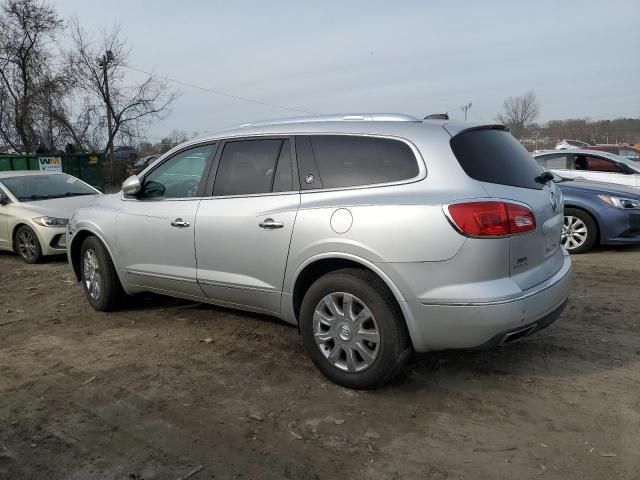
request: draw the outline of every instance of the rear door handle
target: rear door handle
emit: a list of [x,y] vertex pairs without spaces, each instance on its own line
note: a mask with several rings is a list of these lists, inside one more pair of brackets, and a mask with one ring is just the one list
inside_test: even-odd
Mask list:
[[281,222],[277,222],[272,219],[273,218],[268,218],[258,224],[260,225],[259,226],[264,229],[268,230],[279,229],[284,227],[284,224]]
[[182,228],[188,227],[190,226],[190,222],[186,221],[184,221],[180,218],[178,218],[171,222],[171,224],[173,227]]

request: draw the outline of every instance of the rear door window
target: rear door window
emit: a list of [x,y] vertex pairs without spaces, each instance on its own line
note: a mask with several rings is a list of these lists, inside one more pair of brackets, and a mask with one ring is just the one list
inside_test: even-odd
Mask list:
[[473,179],[484,182],[534,189],[542,189],[543,185],[535,181],[536,177],[542,173],[543,169],[523,146],[507,131],[495,129],[476,129],[462,132],[451,139],[450,144],[454,154],[466,174]]
[[536,157],[536,162],[544,168],[551,170],[552,169],[568,169],[568,159],[566,154],[550,154]]
[[[339,188],[387,183],[411,179],[417,176],[419,172],[417,160],[411,148],[405,143],[399,140],[364,136],[334,135],[312,135],[302,142],[310,141],[312,155],[318,170],[322,187],[327,188]],[[310,178],[303,176],[301,182],[306,183]],[[305,159],[310,165],[314,165],[310,160]]]
[[[229,141],[224,144],[218,168],[216,173],[213,191],[213,196],[245,195],[265,193],[269,193],[276,184],[279,189],[287,188],[292,174],[286,167],[287,161],[291,169],[290,157],[281,153],[285,148],[290,150],[289,139],[262,139],[254,140]],[[278,160],[283,160],[277,176],[276,171]]]

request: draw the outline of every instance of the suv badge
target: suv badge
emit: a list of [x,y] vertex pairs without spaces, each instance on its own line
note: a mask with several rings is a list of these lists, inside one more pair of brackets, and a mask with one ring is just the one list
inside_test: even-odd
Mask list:
[[550,201],[552,209],[555,212],[559,211],[558,210],[559,205],[558,204],[558,199],[555,192],[554,191],[550,191]]
[[313,183],[314,179],[314,176],[311,174],[310,174],[305,177],[305,181],[308,185],[309,184]]

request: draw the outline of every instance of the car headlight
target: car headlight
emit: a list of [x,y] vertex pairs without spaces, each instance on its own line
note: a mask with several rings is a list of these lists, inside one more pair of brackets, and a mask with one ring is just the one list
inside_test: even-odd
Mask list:
[[39,225],[49,227],[65,227],[68,223],[68,218],[62,218],[46,216],[38,217],[31,219]]
[[617,208],[624,209],[640,209],[640,200],[614,196],[599,194],[598,197],[607,203]]

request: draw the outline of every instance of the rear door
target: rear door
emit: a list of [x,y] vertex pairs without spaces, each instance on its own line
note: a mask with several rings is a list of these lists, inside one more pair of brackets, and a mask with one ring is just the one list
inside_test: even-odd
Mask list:
[[534,180],[544,170],[508,131],[492,128],[482,128],[464,131],[452,138],[451,145],[455,155],[467,175],[481,182],[489,197],[525,203],[533,212],[536,220],[536,227],[535,231],[509,237],[509,246],[510,276],[523,291],[545,281],[559,270],[563,263],[563,253],[560,243],[561,229],[563,221],[563,207],[559,190],[553,182],[542,184]]
[[561,176],[567,178],[571,178],[571,171],[567,152],[560,153],[557,153],[540,155],[534,158],[540,166]]
[[257,139],[241,139],[225,142],[215,165],[215,176],[210,179],[206,197],[201,202],[196,221],[195,242],[197,257],[197,279],[205,294],[217,303],[279,314],[284,275],[294,223],[300,202],[300,195],[294,168],[291,139],[287,137],[262,137]]

